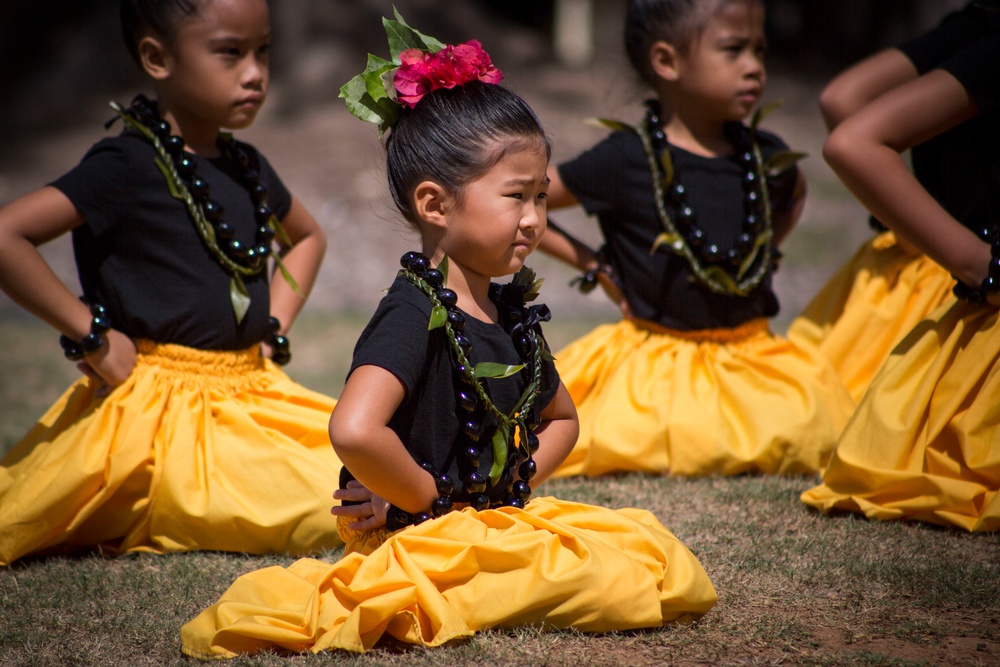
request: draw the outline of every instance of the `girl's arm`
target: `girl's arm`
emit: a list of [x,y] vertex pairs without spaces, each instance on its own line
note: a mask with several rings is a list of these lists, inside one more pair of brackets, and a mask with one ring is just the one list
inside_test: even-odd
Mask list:
[[[365,364],[352,372],[336,405],[329,422],[329,433],[334,450],[342,462],[365,489],[406,512],[415,513],[429,511],[438,494],[433,478],[415,462],[397,435],[387,424],[405,397],[405,389],[397,377],[381,367]],[[342,494],[336,494],[338,499],[355,499]]]
[[843,122],[829,137],[824,147],[824,157],[845,184],[874,215],[906,241],[925,253],[967,284],[978,286],[986,276],[990,257],[990,247],[950,215],[920,184],[904,163],[900,153],[941,133],[978,114],[979,107],[955,77],[943,70],[935,70],[883,95]]
[[773,223],[774,231],[774,246],[779,247],[798,221],[804,208],[807,191],[807,183],[803,171],[799,168],[790,203],[787,208],[775,214]]
[[[74,341],[79,341],[89,334],[92,316],[89,310],[58,278],[38,251],[37,247],[83,224],[84,220],[69,199],[56,188],[50,186],[39,189],[12,202],[0,210],[0,287],[12,300]],[[130,339],[119,331],[112,329],[105,334],[105,343],[96,351],[90,354],[79,364],[80,370],[91,377],[95,376],[110,386],[116,386],[126,379],[134,367],[136,358],[135,348]],[[53,352],[58,353],[58,345],[53,340]]]
[[918,74],[916,67],[902,51],[892,48],[877,53],[850,67],[834,78],[822,91],[819,98],[819,106],[828,130],[832,130],[844,120],[887,91],[916,78]]
[[579,424],[575,406],[565,386],[561,382],[554,397],[541,413],[541,424],[535,432],[539,439],[539,449],[533,457],[537,467],[537,474],[531,481],[532,488],[536,488],[550,476],[568,456],[576,442],[579,432]]
[[277,270],[272,277],[270,293],[271,307],[271,314],[281,322],[281,334],[287,333],[304,304],[314,284],[326,250],[326,235],[315,220],[298,199],[293,196],[290,211],[282,221],[282,225],[292,243],[290,247],[281,247],[281,259],[299,286],[302,296],[296,293]]

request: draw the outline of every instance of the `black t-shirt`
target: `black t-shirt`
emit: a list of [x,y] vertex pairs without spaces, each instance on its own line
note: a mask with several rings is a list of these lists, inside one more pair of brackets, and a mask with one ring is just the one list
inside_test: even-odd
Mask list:
[[[128,132],[103,140],[90,149],[80,164],[52,184],[68,197],[86,221],[71,234],[79,277],[86,299],[105,305],[113,326],[130,336],[202,349],[239,350],[260,342],[268,334],[269,296],[267,270],[244,280],[252,301],[243,322],[237,323],[229,297],[231,274],[217,261],[203,242],[183,202],[170,195],[166,180],[155,164],[155,151],[151,144],[136,134]],[[234,226],[236,239],[247,245],[255,245],[256,224],[250,194],[240,183],[240,169],[224,158],[207,159],[193,154],[197,175],[209,184],[211,198],[223,205],[223,219]],[[268,189],[268,204],[279,220],[289,213],[292,197],[264,157],[249,145],[241,143]]]
[[[459,408],[456,398],[457,390],[465,386],[456,374],[454,357],[444,327],[429,331],[428,326],[432,306],[429,298],[401,274],[394,282],[361,335],[356,346],[350,372],[364,365],[379,366],[396,376],[405,388],[406,396],[389,423],[418,464],[431,463],[436,471],[446,474],[456,483],[455,501],[469,500],[461,481],[469,473],[461,449],[467,444],[466,437],[460,437]],[[493,362],[514,365],[523,363],[509,335],[503,326],[484,322],[468,316],[464,335],[472,341],[470,363]],[[509,415],[531,379],[527,368],[510,378],[486,380],[487,391],[497,408]],[[552,400],[560,383],[553,362],[543,362],[541,392],[535,402],[535,410],[541,411]],[[496,422],[490,419],[486,430],[477,443],[481,453],[479,473],[488,479],[493,459],[490,438]],[[493,499],[502,500],[509,487],[503,488],[499,485],[485,492]],[[345,466],[341,474],[341,489],[353,478]]]
[[[617,131],[581,155],[557,167],[564,183],[589,214],[596,215],[608,246],[609,260],[623,282],[625,293],[634,315],[677,330],[732,328],[755,318],[775,316],[779,307],[768,276],[746,296],[730,296],[716,293],[694,279],[686,259],[662,247],[650,255],[655,239],[665,230],[657,214],[647,157],[639,136],[631,131]],[[687,189],[686,203],[696,212],[698,226],[704,231],[707,243],[717,244],[724,253],[733,247],[745,219],[743,171],[736,157],[709,158],[670,146],[678,181]],[[774,210],[784,210],[789,206],[797,177],[797,168],[789,169],[770,182]],[[776,135],[759,131],[758,142],[765,157],[788,148]]]
[[973,90],[983,91],[1000,74],[999,60],[974,55],[970,57],[964,54],[980,42],[993,40],[1000,31],[1000,11],[985,10],[970,4],[960,11],[950,14],[935,29],[902,44],[898,47],[912,62],[921,75],[935,68],[944,68],[956,76],[984,108],[982,114],[915,147],[911,151],[914,174],[931,195],[954,217],[970,228],[991,224],[1000,205],[1000,127],[995,108],[989,111]]

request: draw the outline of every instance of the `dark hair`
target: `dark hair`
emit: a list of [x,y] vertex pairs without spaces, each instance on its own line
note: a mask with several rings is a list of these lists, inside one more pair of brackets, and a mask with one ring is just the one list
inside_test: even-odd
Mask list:
[[650,63],[651,46],[658,41],[664,41],[679,49],[686,50],[705,25],[708,19],[720,6],[730,0],[630,0],[626,16],[624,38],[626,52],[633,68],[648,85],[655,86],[656,78]]
[[169,44],[173,39],[182,20],[197,13],[201,0],[122,0],[120,6],[120,19],[125,42],[131,56],[136,63],[141,64],[138,49],[138,45],[142,38],[152,33]]
[[413,209],[412,195],[417,185],[424,180],[435,181],[461,200],[463,187],[486,173],[511,151],[542,142],[549,154],[552,150],[543,129],[533,111],[520,97],[500,86],[475,81],[452,89],[439,89],[427,95],[412,109],[404,109],[401,117],[392,128],[386,141],[387,173],[391,193],[398,210],[412,225],[417,222]]

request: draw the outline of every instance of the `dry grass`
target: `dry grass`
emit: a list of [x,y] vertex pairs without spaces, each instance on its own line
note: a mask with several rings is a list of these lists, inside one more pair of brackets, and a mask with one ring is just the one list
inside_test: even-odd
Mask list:
[[[721,596],[718,605],[698,623],[642,632],[594,636],[572,632],[546,633],[534,628],[482,633],[471,640],[428,652],[386,641],[368,655],[325,654],[318,656],[263,655],[233,662],[240,665],[529,665],[566,666],[698,664],[921,665],[996,665],[1000,657],[1000,535],[973,535],[918,524],[872,523],[847,515],[826,518],[807,509],[797,498],[813,479],[755,477],[683,479],[629,475],[595,480],[562,480],[548,483],[541,493],[613,507],[636,506],[650,509],[699,557]],[[162,556],[138,555],[109,560],[99,554],[26,560],[0,571],[0,665],[163,665],[189,663],[179,652],[179,626],[215,600],[239,574],[268,565],[292,563],[291,558],[208,553]],[[59,357],[55,340],[43,325],[19,317],[0,321],[0,348],[6,351],[0,418],[4,450],[22,433],[73,376],[73,368]],[[296,330],[292,375],[312,387],[336,394],[363,318],[344,315],[336,319],[308,316]],[[549,328],[556,347],[592,326],[592,321],[570,321]]]

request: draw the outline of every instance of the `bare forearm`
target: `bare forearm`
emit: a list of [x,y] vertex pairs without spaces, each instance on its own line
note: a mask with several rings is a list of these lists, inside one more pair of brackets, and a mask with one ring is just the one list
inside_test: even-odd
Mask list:
[[543,235],[539,245],[540,250],[580,270],[590,270],[596,268],[599,263],[596,252],[591,248],[566,232],[550,220],[546,231]]
[[282,325],[282,333],[288,332],[303,306],[315,283],[325,251],[326,245],[324,238],[310,236],[299,241],[295,246],[282,256],[282,261],[297,284],[301,295],[295,291],[280,272],[276,270],[272,276],[270,293],[271,303],[271,314],[279,319]]

